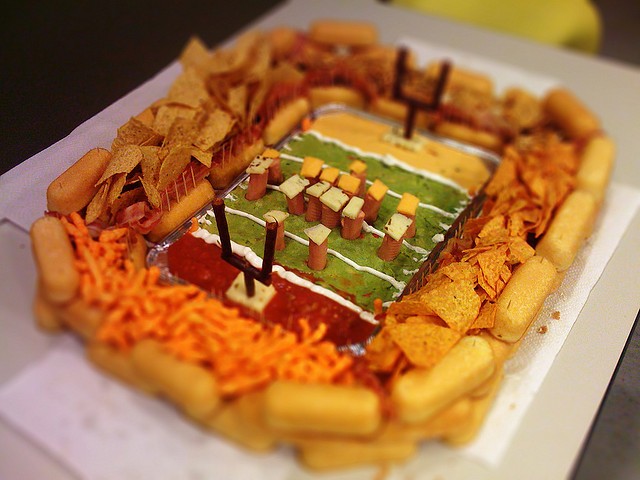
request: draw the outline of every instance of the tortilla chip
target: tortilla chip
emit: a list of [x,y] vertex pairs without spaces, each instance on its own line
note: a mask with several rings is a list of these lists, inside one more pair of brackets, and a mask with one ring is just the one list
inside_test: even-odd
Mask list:
[[157,145],[162,141],[162,136],[155,132],[152,128],[133,116],[129,121],[117,129],[117,136],[112,145],[112,150],[116,150],[118,148],[127,144],[141,145]]
[[90,224],[102,216],[106,212],[108,191],[111,183],[111,177],[101,184],[98,190],[87,207],[85,218],[86,225]]
[[139,201],[143,201],[146,197],[145,193],[142,187],[138,187],[121,193],[119,197],[111,204],[110,209],[111,214],[114,215],[121,210]]
[[212,164],[213,152],[211,149],[204,151],[196,147],[192,147],[190,152],[192,157],[194,158],[208,168],[210,168]]
[[187,69],[175,79],[168,93],[167,98],[170,102],[193,108],[199,108],[209,100],[209,95],[206,88],[204,80],[192,69]]
[[207,71],[208,65],[211,59],[211,54],[205,43],[199,38],[199,37],[195,36],[190,38],[187,44],[184,48],[179,57],[179,60],[184,69],[193,69],[202,75]]
[[167,188],[180,176],[191,160],[191,147],[183,147],[181,148],[177,148],[171,151],[164,160],[160,168],[156,187],[159,192],[163,191]]
[[153,130],[161,135],[166,136],[174,122],[179,118],[192,119],[195,117],[196,113],[195,109],[186,106],[173,104],[166,104],[159,107],[153,124]]
[[141,150],[143,158],[140,164],[142,172],[142,176],[145,181],[152,184],[157,184],[161,165],[162,165],[162,161],[159,156],[160,147],[156,146],[142,146]]
[[221,109],[218,109],[209,114],[206,120],[200,129],[197,136],[193,142],[200,150],[205,151],[210,149],[226,138],[235,123],[235,119],[227,112]]
[[461,336],[461,334],[449,328],[430,323],[406,323],[388,326],[389,336],[407,358],[411,364],[418,367],[425,368],[431,368],[457,343]]
[[140,147],[136,145],[125,145],[113,152],[113,154],[103,174],[96,184],[99,185],[109,178],[116,174],[123,173],[129,173],[133,171],[136,166],[140,163],[143,157],[142,152]]
[[228,90],[227,95],[227,99],[226,104],[229,109],[240,119],[244,119],[246,112],[247,103],[248,95],[248,89],[246,84],[241,84]]
[[147,181],[143,178],[141,178],[141,183],[147,198],[152,207],[157,208],[161,206],[161,196],[157,188],[151,183]]
[[193,119],[183,118],[176,118],[170,128],[159,152],[160,158],[164,159],[171,153],[176,150],[182,150],[186,148],[190,148],[198,135],[198,128],[196,123]]
[[111,185],[108,191],[107,199],[105,204],[109,207],[118,199],[126,183],[127,179],[127,173],[120,173],[111,177]]

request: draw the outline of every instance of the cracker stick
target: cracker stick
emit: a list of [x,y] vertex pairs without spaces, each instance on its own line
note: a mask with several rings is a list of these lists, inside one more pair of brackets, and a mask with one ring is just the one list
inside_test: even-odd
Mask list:
[[147,236],[150,241],[157,242],[179,227],[204,205],[213,200],[215,193],[212,186],[207,180],[203,180],[199,184],[177,203],[173,205],[169,211],[164,213],[159,221]]
[[222,405],[220,409],[208,417],[198,419],[205,427],[210,428],[242,446],[255,451],[268,451],[276,445],[278,438],[276,434],[265,425],[263,412],[264,408],[264,390],[245,394],[236,399]]
[[107,150],[100,148],[96,148],[89,151],[66,170],[49,185],[47,191],[47,209],[66,215],[80,210],[87,206],[98,190],[97,184],[111,158],[111,153]]
[[399,378],[392,390],[392,399],[397,408],[399,418],[403,421],[409,423],[417,423],[425,421],[433,416],[486,381],[495,371],[495,362],[493,352],[487,341],[477,336],[468,336],[462,338],[439,363],[430,369],[414,368]]
[[50,301],[56,304],[62,304],[71,300],[77,293],[80,282],[80,276],[74,264],[74,254],[72,245],[63,223],[57,218],[48,216],[40,218],[33,223],[30,231],[33,253],[40,282],[42,295]]
[[512,343],[519,341],[536,317],[544,302],[557,285],[556,280],[557,274],[555,266],[548,260],[541,256],[537,255],[530,258],[516,269],[506,286],[498,298],[495,325],[490,331],[494,336],[504,341]]
[[599,136],[591,139],[586,146],[581,157],[581,163],[576,176],[576,189],[586,191],[592,194],[599,205],[602,202],[609,182],[614,163],[616,150],[614,142],[611,138],[604,136]]
[[180,406],[189,414],[197,417],[209,414],[217,408],[220,400],[216,383],[212,373],[196,365],[178,360],[164,350],[161,344],[151,339],[142,341],[135,345],[131,353],[134,368],[143,379],[148,382],[160,392]]
[[299,98],[287,104],[275,114],[275,116],[268,121],[263,133],[263,140],[265,145],[274,145],[283,138],[310,112],[310,104],[306,98]]
[[143,391],[152,394],[157,393],[157,389],[143,379],[135,369],[132,362],[131,356],[123,352],[116,350],[101,342],[92,342],[87,345],[86,352],[88,358],[96,365],[114,377]]
[[306,384],[283,381],[276,381],[266,390],[265,415],[267,425],[286,432],[309,432],[360,435],[369,435],[381,425],[381,415],[379,399],[375,393],[365,388],[318,384]]
[[324,470],[351,467],[366,464],[380,465],[392,462],[402,462],[414,455],[417,447],[415,442],[407,441],[365,441],[332,439],[328,440],[320,439],[316,440],[310,440],[301,445],[299,455],[301,460],[307,467],[317,470]]
[[583,139],[588,138],[600,131],[601,127],[599,119],[570,91],[562,88],[558,88],[549,92],[543,100],[543,109],[555,124],[562,128],[569,137],[577,139]]
[[310,25],[308,35],[310,39],[316,42],[328,45],[337,45],[353,47],[361,47],[370,46],[377,43],[378,34],[375,26],[369,23],[364,22],[325,20],[317,20]]
[[566,199],[557,212],[548,229],[536,247],[536,254],[547,258],[556,268],[560,272],[566,271],[571,265],[584,240],[590,235],[597,212],[596,199],[588,192],[578,190],[571,193]]

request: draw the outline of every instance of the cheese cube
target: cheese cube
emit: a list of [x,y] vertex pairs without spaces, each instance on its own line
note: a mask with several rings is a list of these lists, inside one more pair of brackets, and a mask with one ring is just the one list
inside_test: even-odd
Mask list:
[[419,199],[415,196],[409,193],[403,193],[402,197],[399,203],[397,208],[397,212],[409,216],[415,216],[417,208],[419,203]]
[[263,217],[267,222],[271,222],[275,221],[279,224],[282,224],[289,215],[289,213],[283,211],[277,210],[270,210],[263,215]]
[[338,181],[337,187],[348,193],[354,195],[358,192],[362,180],[352,175],[344,174],[346,175],[341,175]]
[[349,167],[350,171],[356,174],[361,174],[367,171],[367,164],[361,160],[353,160],[349,165]]
[[304,158],[300,173],[301,176],[307,178],[316,178],[320,173],[324,164],[324,161],[315,157],[308,156]]
[[255,288],[255,292],[252,297],[248,297],[246,291],[244,281],[244,273],[241,271],[227,291],[226,295],[230,300],[246,307],[259,313],[263,311],[264,309],[275,295],[276,291],[273,285],[267,286],[258,281],[254,282]]
[[411,219],[399,213],[395,213],[387,222],[384,227],[384,231],[392,238],[397,241],[401,240],[406,233],[412,223]]
[[302,178],[298,175],[294,174],[286,180],[280,185],[280,191],[286,195],[289,199],[293,199],[297,195],[304,191],[304,189],[308,186],[310,182],[306,179]]
[[382,182],[377,178],[369,188],[367,193],[377,201],[381,200],[385,195],[389,188]]
[[262,156],[266,158],[270,158],[274,159],[279,157],[281,153],[277,150],[272,148],[267,148],[262,154]]
[[342,216],[352,219],[356,219],[356,218],[362,209],[365,200],[360,197],[353,196],[343,210],[342,212]]
[[327,191],[320,197],[320,201],[325,205],[335,212],[338,212],[349,200],[349,196],[345,194],[342,190],[336,187],[332,187]]
[[322,170],[322,171],[319,178],[321,181],[325,181],[332,184],[334,183],[340,174],[340,170],[338,168],[334,167],[327,167]]
[[331,188],[331,184],[327,182],[321,181],[307,188],[306,193],[311,196],[318,198],[328,190]]
[[250,174],[264,174],[273,162],[273,158],[266,158],[258,154],[254,159],[249,165],[246,169],[246,172]]
[[306,229],[304,231],[308,238],[317,245],[321,245],[328,237],[332,230],[321,224],[318,224],[314,226]]

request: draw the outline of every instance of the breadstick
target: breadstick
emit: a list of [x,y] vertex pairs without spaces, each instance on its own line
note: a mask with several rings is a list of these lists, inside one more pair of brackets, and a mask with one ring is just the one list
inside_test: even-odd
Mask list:
[[492,335],[504,341],[512,343],[519,341],[536,317],[544,302],[557,285],[556,279],[557,275],[555,266],[547,259],[536,254],[517,268],[504,289],[498,298],[495,325],[490,331]]
[[36,289],[36,293],[34,297],[33,308],[33,312],[37,325],[42,329],[50,333],[55,333],[63,330],[63,326],[60,321],[58,313],[58,307],[54,305],[43,296],[40,285],[38,285]]
[[190,415],[197,417],[201,417],[211,413],[217,408],[219,401],[218,389],[213,375],[206,370],[194,364],[180,361],[165,351],[160,343],[149,339],[137,343],[132,350],[131,354],[134,369],[143,379],[171,400],[181,407]]
[[417,447],[415,442],[405,440],[385,441],[365,441],[333,439],[327,440],[320,439],[307,441],[300,445],[299,457],[306,466],[315,470],[323,470],[343,468],[367,464],[380,465],[392,462],[397,463],[404,461],[414,455]]
[[503,143],[502,140],[498,135],[485,131],[478,130],[465,125],[442,121],[435,124],[435,132],[443,136],[450,137],[458,140],[485,148],[494,151],[501,151]]
[[377,43],[378,35],[376,27],[370,23],[350,21],[319,20],[311,23],[308,33],[308,38],[316,42],[328,45],[336,45],[352,47],[366,47]]
[[273,118],[268,121],[263,133],[263,140],[265,145],[274,145],[287,135],[310,111],[310,106],[309,101],[305,98],[299,98],[287,104],[275,114]]
[[309,89],[309,98],[311,105],[311,110],[327,104],[336,103],[346,105],[358,109],[363,109],[365,105],[365,98],[360,92],[352,88],[340,86],[332,86],[328,87],[317,87]]
[[98,307],[90,305],[79,297],[59,308],[59,317],[62,323],[78,334],[83,338],[87,340],[93,338],[105,316],[105,311]]
[[255,451],[268,451],[276,445],[278,438],[264,423],[264,390],[245,394],[238,398],[221,406],[220,410],[205,418],[198,419],[205,427],[210,428],[242,446]]
[[212,201],[215,196],[215,192],[209,181],[203,180],[199,184],[177,203],[173,205],[171,209],[163,214],[160,220],[147,236],[150,241],[155,242],[159,241],[178,228],[203,206]]
[[87,206],[98,190],[96,183],[101,177],[111,157],[111,153],[107,149],[97,148],[89,151],[66,170],[49,185],[46,193],[48,210],[66,215],[81,210]]
[[99,342],[92,342],[87,345],[86,352],[89,359],[96,365],[105,371],[120,380],[150,394],[154,394],[158,391],[148,382],[144,381],[133,366],[131,356],[114,349],[103,343]]
[[576,189],[586,191],[592,194],[599,205],[602,202],[609,182],[614,163],[615,155],[615,144],[611,138],[604,136],[598,136],[591,139],[587,144],[581,156],[581,161],[580,166],[576,175]]
[[475,438],[484,421],[502,382],[502,369],[498,369],[498,375],[491,379],[489,388],[486,394],[479,398],[475,398],[472,403],[471,416],[462,428],[455,432],[444,435],[444,440],[451,445],[462,445],[467,443]]
[[440,362],[430,369],[414,368],[399,378],[392,389],[392,399],[397,408],[399,419],[408,423],[419,423],[427,420],[486,381],[493,373],[495,369],[495,362],[493,352],[487,341],[477,336],[468,336],[462,338]]
[[72,245],[62,222],[57,218],[49,216],[39,218],[33,223],[30,233],[34,258],[42,289],[42,293],[46,299],[56,304],[61,304],[69,301],[75,296],[80,284],[80,276],[74,264],[74,254]]
[[266,392],[265,405],[265,418],[268,426],[287,432],[299,432],[362,435],[372,434],[380,425],[381,417],[379,398],[375,393],[365,388],[318,384],[304,384],[285,381],[276,381],[270,385]]
[[597,207],[595,199],[589,192],[576,190],[568,196],[558,210],[548,229],[536,247],[536,254],[545,257],[556,267],[557,271],[562,272],[569,268],[585,239],[590,235],[597,212]]
[[[488,77],[482,74],[454,66],[450,70],[445,87],[445,92],[455,89],[459,89],[463,88],[486,94],[492,94],[494,88],[492,80]],[[429,64],[425,72],[426,76],[430,78],[437,78],[441,68],[440,62]]]
[[553,122],[563,130],[570,138],[579,139],[585,139],[590,137],[600,131],[601,127],[599,119],[571,92],[563,88],[558,88],[549,92],[543,100],[543,109]]

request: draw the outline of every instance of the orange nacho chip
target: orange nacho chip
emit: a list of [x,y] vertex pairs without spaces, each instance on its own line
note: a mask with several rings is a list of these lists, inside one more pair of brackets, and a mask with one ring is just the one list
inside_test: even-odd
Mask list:
[[421,299],[452,329],[463,334],[474,321],[480,309],[480,300],[474,289],[474,283],[466,281],[453,281],[448,283],[444,283],[433,289],[425,293],[421,294]]
[[407,358],[409,362],[415,366],[423,368],[431,368],[451,349],[460,338],[461,334],[449,328],[435,324],[421,321],[417,322],[411,322],[389,325],[387,329],[390,337]]

